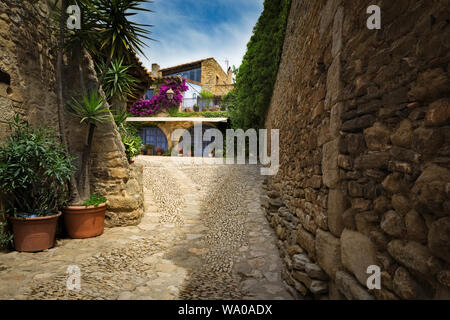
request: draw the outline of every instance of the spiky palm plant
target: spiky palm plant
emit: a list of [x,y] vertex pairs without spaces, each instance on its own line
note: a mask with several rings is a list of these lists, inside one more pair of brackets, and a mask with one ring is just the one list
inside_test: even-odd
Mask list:
[[78,180],[78,191],[83,199],[87,198],[90,194],[89,171],[88,161],[90,157],[95,129],[98,124],[110,120],[110,115],[109,110],[106,105],[106,102],[100,94],[96,91],[93,90],[82,96],[80,100],[73,98],[73,102],[69,104],[72,110],[72,115],[80,119],[80,123],[86,123],[89,127],[86,149],[83,151],[81,167]]
[[77,0],[85,10],[86,16],[91,32],[95,32],[95,36],[91,37],[100,52],[104,54],[106,61],[105,66],[99,78],[100,85],[107,72],[114,57],[119,58],[128,57],[132,54],[140,53],[145,56],[143,49],[146,45],[143,39],[154,40],[147,36],[152,33],[148,30],[153,25],[142,24],[132,21],[130,18],[134,16],[139,12],[154,12],[141,6],[144,4],[154,2],[150,0]]
[[[111,65],[106,74],[102,84],[102,87],[108,99],[115,97],[121,100],[124,100],[129,97],[133,97],[133,91],[135,87],[137,81],[129,72],[129,70],[132,67],[128,65],[124,65],[124,58],[112,60]],[[105,63],[100,63],[97,67],[98,70],[105,70]]]

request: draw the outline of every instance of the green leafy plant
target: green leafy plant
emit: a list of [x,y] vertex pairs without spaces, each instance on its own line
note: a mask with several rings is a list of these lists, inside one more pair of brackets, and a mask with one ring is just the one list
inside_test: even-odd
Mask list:
[[[135,88],[137,80],[133,76],[129,74],[129,70],[131,66],[124,65],[124,61],[123,56],[120,60],[116,59],[112,60],[111,65],[105,75],[102,85],[102,87],[108,99],[115,97],[121,100],[124,100],[130,97],[134,98],[133,91]],[[97,66],[98,70],[105,70],[106,67],[103,61]]]
[[139,136],[123,134],[122,137],[122,141],[125,147],[125,149],[126,155],[128,160],[130,160],[134,157],[140,154],[140,149],[142,145],[142,140]]
[[74,158],[68,155],[57,134],[54,129],[44,127],[35,129],[17,115],[9,123],[12,133],[9,139],[0,145],[0,192],[4,194],[4,198],[8,206],[8,212],[21,216],[46,216],[56,214],[61,207],[65,205],[69,199],[68,188],[68,182],[75,169]]
[[210,100],[214,98],[214,94],[213,93],[206,90],[202,90],[200,94],[201,98],[204,99],[208,99]]
[[72,110],[72,115],[80,119],[80,123],[85,123],[89,125],[89,130],[86,147],[83,151],[81,168],[78,180],[77,178],[78,186],[78,191],[80,194],[81,198],[86,198],[90,193],[90,187],[88,170],[89,170],[88,164],[91,152],[95,129],[98,124],[107,121],[111,120],[111,115],[106,106],[106,103],[97,91],[91,91],[82,96],[81,100],[77,100],[73,97],[73,102],[69,104]]
[[91,194],[89,199],[88,199],[83,202],[83,206],[92,206],[97,207],[102,204],[107,202],[107,198],[93,194]]

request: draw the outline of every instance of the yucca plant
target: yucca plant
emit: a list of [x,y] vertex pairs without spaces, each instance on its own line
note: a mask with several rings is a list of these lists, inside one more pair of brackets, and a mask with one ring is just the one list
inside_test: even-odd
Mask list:
[[[116,98],[120,100],[124,100],[130,97],[134,98],[133,93],[137,80],[133,76],[129,74],[130,65],[125,65],[123,57],[120,59],[116,59],[112,60],[111,65],[106,74],[102,84],[102,87],[108,99]],[[103,62],[97,65],[97,70],[105,70],[106,66]]]
[[78,0],[77,2],[81,4],[81,7],[85,8],[86,18],[89,22],[90,29],[96,32],[92,39],[95,43],[99,51],[104,54],[106,61],[105,66],[99,78],[100,85],[103,81],[114,57],[128,57],[137,53],[145,55],[142,49],[146,44],[142,39],[154,40],[147,36],[152,33],[147,29],[154,25],[140,24],[129,19],[139,12],[152,12],[154,11],[141,7],[146,3],[154,2],[150,0]]
[[89,127],[89,131],[87,140],[87,144],[83,152],[82,159],[81,168],[78,180],[78,191],[83,199],[89,196],[90,194],[89,172],[88,161],[90,157],[95,129],[98,124],[109,120],[111,116],[105,100],[103,98],[97,91],[92,90],[81,97],[81,101],[73,98],[73,102],[69,104],[72,110],[72,115],[80,119],[80,123],[86,123]]

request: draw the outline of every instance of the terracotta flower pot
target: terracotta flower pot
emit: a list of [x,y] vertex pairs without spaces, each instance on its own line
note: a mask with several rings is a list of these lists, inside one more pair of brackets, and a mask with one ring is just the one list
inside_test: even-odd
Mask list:
[[44,217],[21,218],[11,217],[9,218],[12,224],[14,237],[14,246],[17,251],[26,252],[36,252],[48,249],[54,246],[55,236],[58,217],[61,216],[61,211],[57,214],[52,216]]
[[84,206],[70,206],[63,209],[63,216],[65,225],[69,236],[74,239],[82,239],[95,237],[101,235],[104,231],[104,222],[106,210],[107,209],[106,204],[102,204],[97,207],[91,206],[86,207]]

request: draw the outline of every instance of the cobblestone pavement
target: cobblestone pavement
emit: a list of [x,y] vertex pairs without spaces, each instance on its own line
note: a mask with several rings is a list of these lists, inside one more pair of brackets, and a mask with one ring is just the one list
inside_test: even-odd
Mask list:
[[[145,202],[145,215],[138,226],[109,229],[100,237],[82,240],[64,239],[58,240],[55,248],[39,253],[0,253],[0,299],[164,299],[293,299],[281,278],[282,263],[276,245],[276,237],[261,211],[259,196],[262,180],[257,167],[251,166],[181,163],[182,159],[140,156],[136,162],[144,164]],[[68,275],[67,268],[71,265],[79,266],[81,273],[81,290],[67,290]]]

